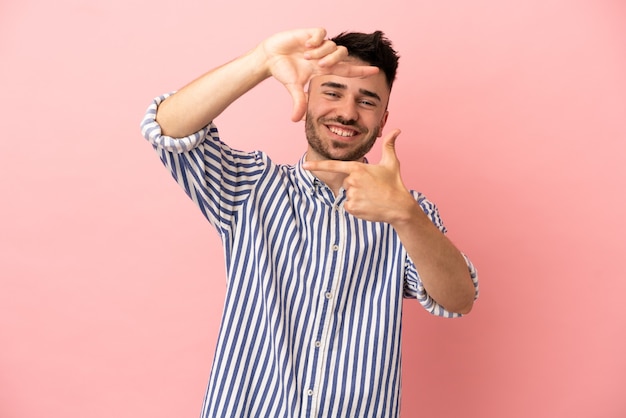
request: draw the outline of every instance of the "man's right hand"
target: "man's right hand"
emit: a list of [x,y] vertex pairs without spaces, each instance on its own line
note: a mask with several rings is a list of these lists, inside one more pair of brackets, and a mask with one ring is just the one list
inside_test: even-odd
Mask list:
[[294,105],[291,120],[298,121],[304,117],[306,110],[306,102],[305,87],[313,76],[331,73],[348,77],[364,77],[378,73],[378,68],[365,65],[356,65],[345,61],[349,54],[345,47],[336,45],[333,41],[326,39],[326,30],[322,28],[313,28],[311,29],[300,29],[278,33],[264,40],[258,47],[258,51],[265,55],[268,73],[283,84],[287,89],[292,97]]

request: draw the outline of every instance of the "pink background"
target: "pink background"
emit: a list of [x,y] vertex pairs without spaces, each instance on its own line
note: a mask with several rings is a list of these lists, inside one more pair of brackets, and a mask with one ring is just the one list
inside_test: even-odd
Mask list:
[[[0,4],[1,213],[0,235],[0,417],[198,417],[210,368],[224,295],[223,255],[217,235],[170,177],[139,132],[138,124],[152,96],[177,88],[203,72],[242,53],[273,32],[296,27],[325,26],[332,35],[344,30],[385,30],[402,56],[387,127],[403,129],[398,144],[405,181],[438,203],[453,240],[472,258],[480,271],[482,295],[470,316],[455,321],[431,317],[413,302],[405,303],[402,417],[524,418],[528,417],[611,418],[626,417],[625,263],[626,95],[626,3],[619,0],[352,1],[325,0],[314,3],[287,1],[26,0]],[[304,149],[303,126],[289,122],[291,99],[279,84],[269,79],[219,118],[223,137],[236,147],[249,150],[263,148],[278,161],[294,162]]]

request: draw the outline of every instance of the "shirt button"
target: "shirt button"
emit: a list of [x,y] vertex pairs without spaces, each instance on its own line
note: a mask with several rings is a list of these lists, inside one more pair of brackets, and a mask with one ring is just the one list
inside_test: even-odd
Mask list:
[[307,391],[307,394],[308,396],[312,396],[314,392],[312,392],[314,391],[310,389]]
[[319,348],[321,346],[321,342],[319,341],[315,341],[315,347]]
[[327,292],[325,295],[325,296],[327,299],[331,299],[333,295],[332,294],[331,292]]
[[339,249],[338,244],[337,246],[336,244],[332,246],[332,249],[333,251],[337,251]]

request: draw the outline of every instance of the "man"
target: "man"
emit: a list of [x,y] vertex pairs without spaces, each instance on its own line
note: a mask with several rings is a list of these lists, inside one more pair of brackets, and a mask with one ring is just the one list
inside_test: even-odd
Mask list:
[[[452,318],[469,312],[478,293],[477,273],[467,258],[447,239],[436,207],[421,194],[407,189],[402,181],[394,145],[400,131],[396,129],[381,137],[388,116],[387,106],[399,59],[384,34],[345,33],[329,40],[324,29],[303,29],[274,34],[246,54],[198,78],[174,94],[155,98],[142,123],[142,133],[154,146],[166,166],[220,234],[225,250],[228,281],[222,322],[202,417],[397,417],[400,411],[400,361],[402,297],[415,298],[431,313]],[[285,85],[294,101],[293,122],[304,118],[308,148],[296,166],[275,164],[265,153],[235,151],[221,141],[213,120],[235,100],[270,76]],[[382,158],[378,164],[368,164],[364,157],[378,138],[382,137]]]

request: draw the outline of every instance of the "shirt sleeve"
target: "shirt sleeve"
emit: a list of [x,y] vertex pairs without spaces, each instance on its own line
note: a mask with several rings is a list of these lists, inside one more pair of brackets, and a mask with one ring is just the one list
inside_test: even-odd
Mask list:
[[[417,299],[424,309],[434,315],[449,318],[454,318],[464,316],[461,314],[448,311],[434,300],[426,291],[419,275],[417,268],[411,259],[407,256],[405,268],[405,275],[404,298],[410,298]],[[441,219],[436,205],[428,200],[423,194],[413,191],[412,194],[423,210],[439,230],[445,234],[447,231]],[[477,270],[466,255],[462,254],[466,262],[474,286],[475,292],[474,298],[477,299],[479,294],[479,287]]]
[[245,152],[234,150],[220,140],[217,128],[212,122],[197,132],[182,138],[173,138],[162,134],[161,128],[156,119],[157,109],[161,102],[172,94],[165,94],[154,99],[146,111],[141,124],[142,135],[155,149],[163,163],[174,178],[210,222],[222,235],[231,229],[235,218],[235,212],[245,201],[253,186],[265,170],[265,158],[258,152]]

